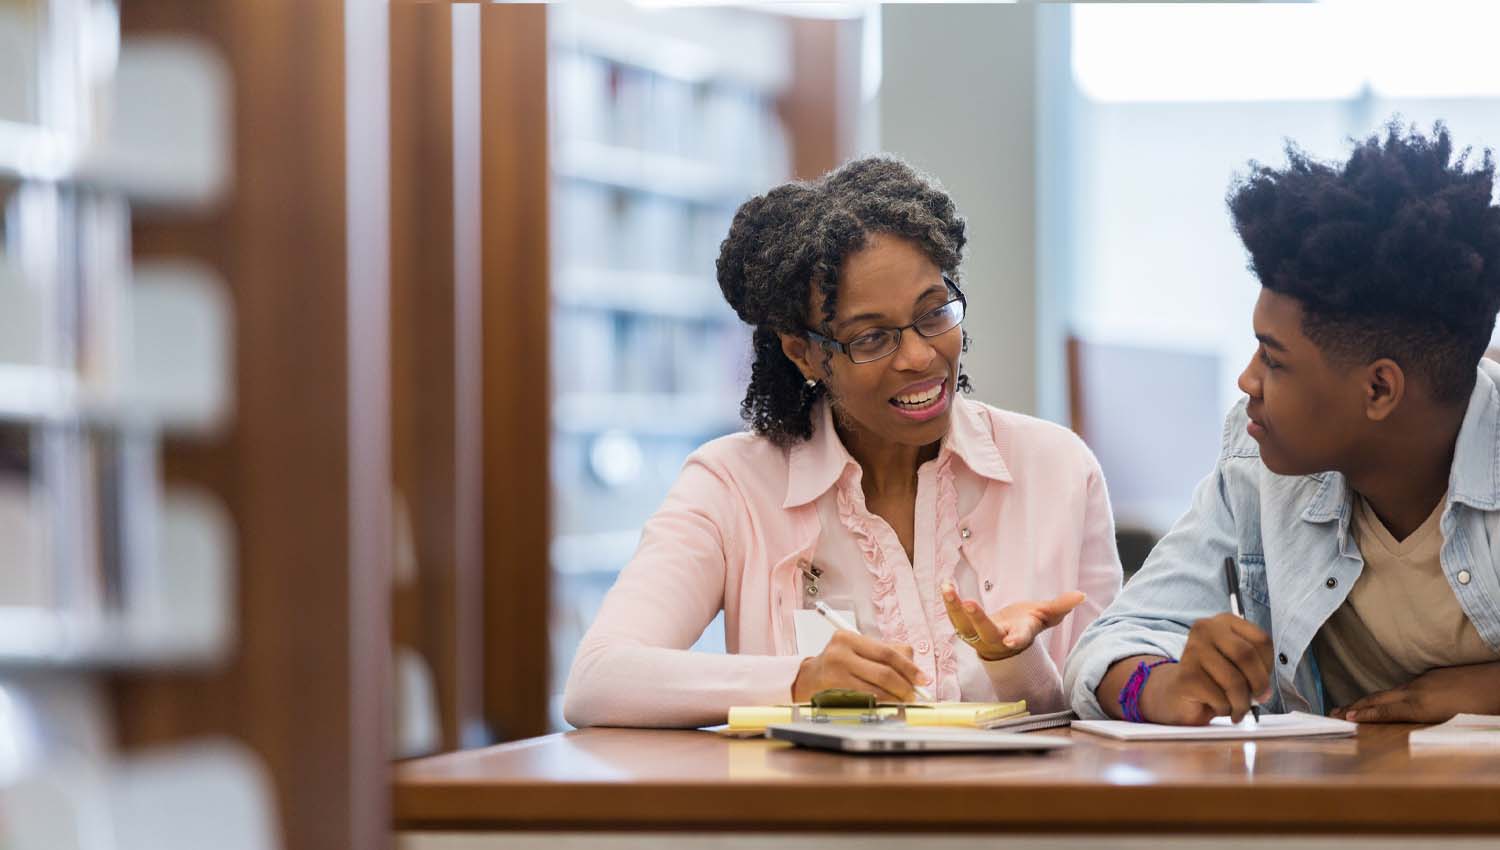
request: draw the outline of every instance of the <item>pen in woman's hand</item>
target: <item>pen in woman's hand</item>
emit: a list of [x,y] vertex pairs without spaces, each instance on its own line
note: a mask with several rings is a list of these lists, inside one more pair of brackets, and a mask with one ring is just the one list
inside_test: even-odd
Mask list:
[[[838,613],[821,600],[816,600],[814,604],[814,610],[832,625],[837,630],[850,632],[858,634],[858,630]],[[913,682],[913,691],[918,698],[925,702],[931,702],[935,700],[930,692]]]

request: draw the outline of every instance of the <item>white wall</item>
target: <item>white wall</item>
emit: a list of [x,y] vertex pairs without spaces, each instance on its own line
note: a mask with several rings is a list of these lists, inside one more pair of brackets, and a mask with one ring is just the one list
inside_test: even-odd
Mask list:
[[966,326],[974,342],[965,364],[976,388],[975,398],[1019,412],[1039,412],[1036,187],[1035,179],[1037,110],[1036,34],[1039,10],[1032,6],[934,5],[917,4],[883,6],[881,26],[884,71],[878,105],[881,149],[900,155],[940,180],[968,221],[969,245],[963,271],[971,308]]

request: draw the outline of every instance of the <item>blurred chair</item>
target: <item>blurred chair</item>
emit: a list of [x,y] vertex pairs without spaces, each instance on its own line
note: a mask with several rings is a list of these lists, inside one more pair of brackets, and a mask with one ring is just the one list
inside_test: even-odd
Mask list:
[[1068,342],[1069,392],[1072,426],[1098,458],[1108,486],[1117,528],[1117,542],[1127,578],[1137,571],[1156,542],[1188,507],[1195,486],[1212,467],[1219,452],[1223,420],[1220,358],[1217,352],[1116,343],[1072,337]]
[[1156,533],[1147,528],[1136,526],[1119,525],[1116,529],[1116,542],[1124,576],[1124,581],[1128,582],[1140,569],[1160,538]]

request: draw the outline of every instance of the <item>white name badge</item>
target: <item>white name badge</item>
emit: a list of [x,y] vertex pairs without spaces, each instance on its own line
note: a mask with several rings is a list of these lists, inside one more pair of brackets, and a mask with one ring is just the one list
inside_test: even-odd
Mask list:
[[[815,656],[821,653],[831,640],[836,628],[816,611],[809,609],[799,609],[794,612],[794,622],[799,656]],[[853,610],[845,610],[833,609],[842,617],[857,628],[858,624]]]

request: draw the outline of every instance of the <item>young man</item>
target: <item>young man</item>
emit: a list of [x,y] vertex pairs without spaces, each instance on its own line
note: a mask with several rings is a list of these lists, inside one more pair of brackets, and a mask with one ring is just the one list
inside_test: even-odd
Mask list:
[[[1259,349],[1238,380],[1247,397],[1229,414],[1217,468],[1198,488],[1189,511],[1155,549],[1142,570],[1083,636],[1067,663],[1064,686],[1080,715],[1198,725],[1223,714],[1239,721],[1255,701],[1270,711],[1312,711],[1363,721],[1439,722],[1460,712],[1500,714],[1500,364],[1483,359],[1500,307],[1500,210],[1491,199],[1496,166],[1488,150],[1477,167],[1453,153],[1450,135],[1440,123],[1430,136],[1392,124],[1337,166],[1318,162],[1291,145],[1286,169],[1256,168],[1230,192],[1229,208],[1262,288],[1252,319]],[[1230,614],[1225,560],[1234,558],[1245,619]]]

